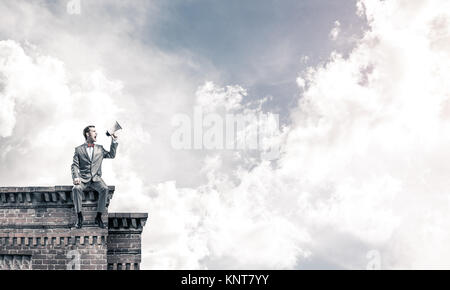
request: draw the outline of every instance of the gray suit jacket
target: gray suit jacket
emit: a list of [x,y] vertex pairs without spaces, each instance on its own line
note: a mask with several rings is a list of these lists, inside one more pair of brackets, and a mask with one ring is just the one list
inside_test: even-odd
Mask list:
[[72,175],[72,179],[80,178],[83,183],[87,183],[92,180],[93,181],[100,181],[102,173],[101,168],[102,162],[104,158],[109,158],[113,159],[115,157],[118,143],[112,141],[109,152],[104,149],[102,145],[95,144],[93,151],[93,156],[92,161],[88,154],[87,149],[87,144],[83,144],[75,148],[75,151],[73,159],[73,163],[71,167]]

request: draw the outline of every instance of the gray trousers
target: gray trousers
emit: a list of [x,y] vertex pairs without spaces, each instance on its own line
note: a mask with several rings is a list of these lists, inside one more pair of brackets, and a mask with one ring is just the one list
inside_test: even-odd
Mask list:
[[82,197],[83,191],[89,187],[97,191],[99,195],[98,199],[97,212],[104,212],[106,205],[106,201],[108,194],[108,187],[103,180],[98,181],[91,181],[87,183],[82,182],[78,185],[75,185],[72,190],[72,199],[74,203],[75,213],[81,212],[82,206]]

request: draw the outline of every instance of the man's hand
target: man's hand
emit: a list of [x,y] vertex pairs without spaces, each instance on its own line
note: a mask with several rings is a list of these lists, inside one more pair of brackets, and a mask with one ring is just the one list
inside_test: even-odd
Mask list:
[[79,185],[81,182],[80,178],[76,178],[73,180],[73,184],[75,185]]
[[118,136],[114,133],[112,134],[111,135],[112,139],[115,141],[117,141]]

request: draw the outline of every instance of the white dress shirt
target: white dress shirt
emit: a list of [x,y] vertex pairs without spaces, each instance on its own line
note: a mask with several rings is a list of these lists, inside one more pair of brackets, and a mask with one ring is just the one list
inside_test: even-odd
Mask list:
[[91,147],[87,146],[86,148],[88,155],[90,159],[91,160],[92,160],[93,152],[94,147]]

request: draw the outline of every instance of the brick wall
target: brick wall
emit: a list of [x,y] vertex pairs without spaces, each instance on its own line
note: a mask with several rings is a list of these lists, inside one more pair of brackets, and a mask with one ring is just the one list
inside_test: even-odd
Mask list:
[[[68,269],[103,270],[107,270],[107,230],[102,230],[103,232],[96,230],[78,230],[78,233],[73,233],[69,230],[63,230],[51,231],[47,230],[28,230],[11,234],[7,237],[0,237],[0,255],[9,256],[20,256],[25,255],[31,257],[31,269],[44,270],[64,270]],[[0,269],[11,268],[4,264],[0,265]],[[21,269],[16,266],[12,269]]]
[[138,269],[141,262],[141,234],[147,219],[147,214],[131,213],[111,213],[109,218],[108,249],[107,255],[108,269],[114,270],[117,269]]
[[[148,214],[112,214],[113,218],[108,220],[108,214],[103,214],[104,222],[114,227],[117,217],[121,220],[120,226],[113,228],[111,236],[108,229],[100,229],[94,223],[98,194],[93,191],[88,191],[84,194],[83,203],[84,224],[82,229],[73,228],[76,218],[73,207],[71,195],[72,186],[57,186],[53,187],[0,187],[0,269],[37,269],[41,270],[72,269],[92,270],[121,269],[139,269],[141,248],[140,237]],[[115,187],[111,186],[108,201],[113,195]],[[108,267],[109,261],[116,261],[114,267]]]
[[[76,215],[74,214],[73,201],[71,195],[72,186],[57,186],[53,187],[0,187],[0,229],[7,227],[9,228],[18,226],[30,228],[37,227],[55,226],[59,228],[63,227],[68,228],[76,222]],[[98,193],[93,191],[86,191],[83,196],[83,213],[88,224],[92,224],[96,213],[96,208],[98,197]],[[115,186],[109,186],[109,193],[108,204],[115,190]],[[105,221],[107,221],[107,215],[104,215]]]

